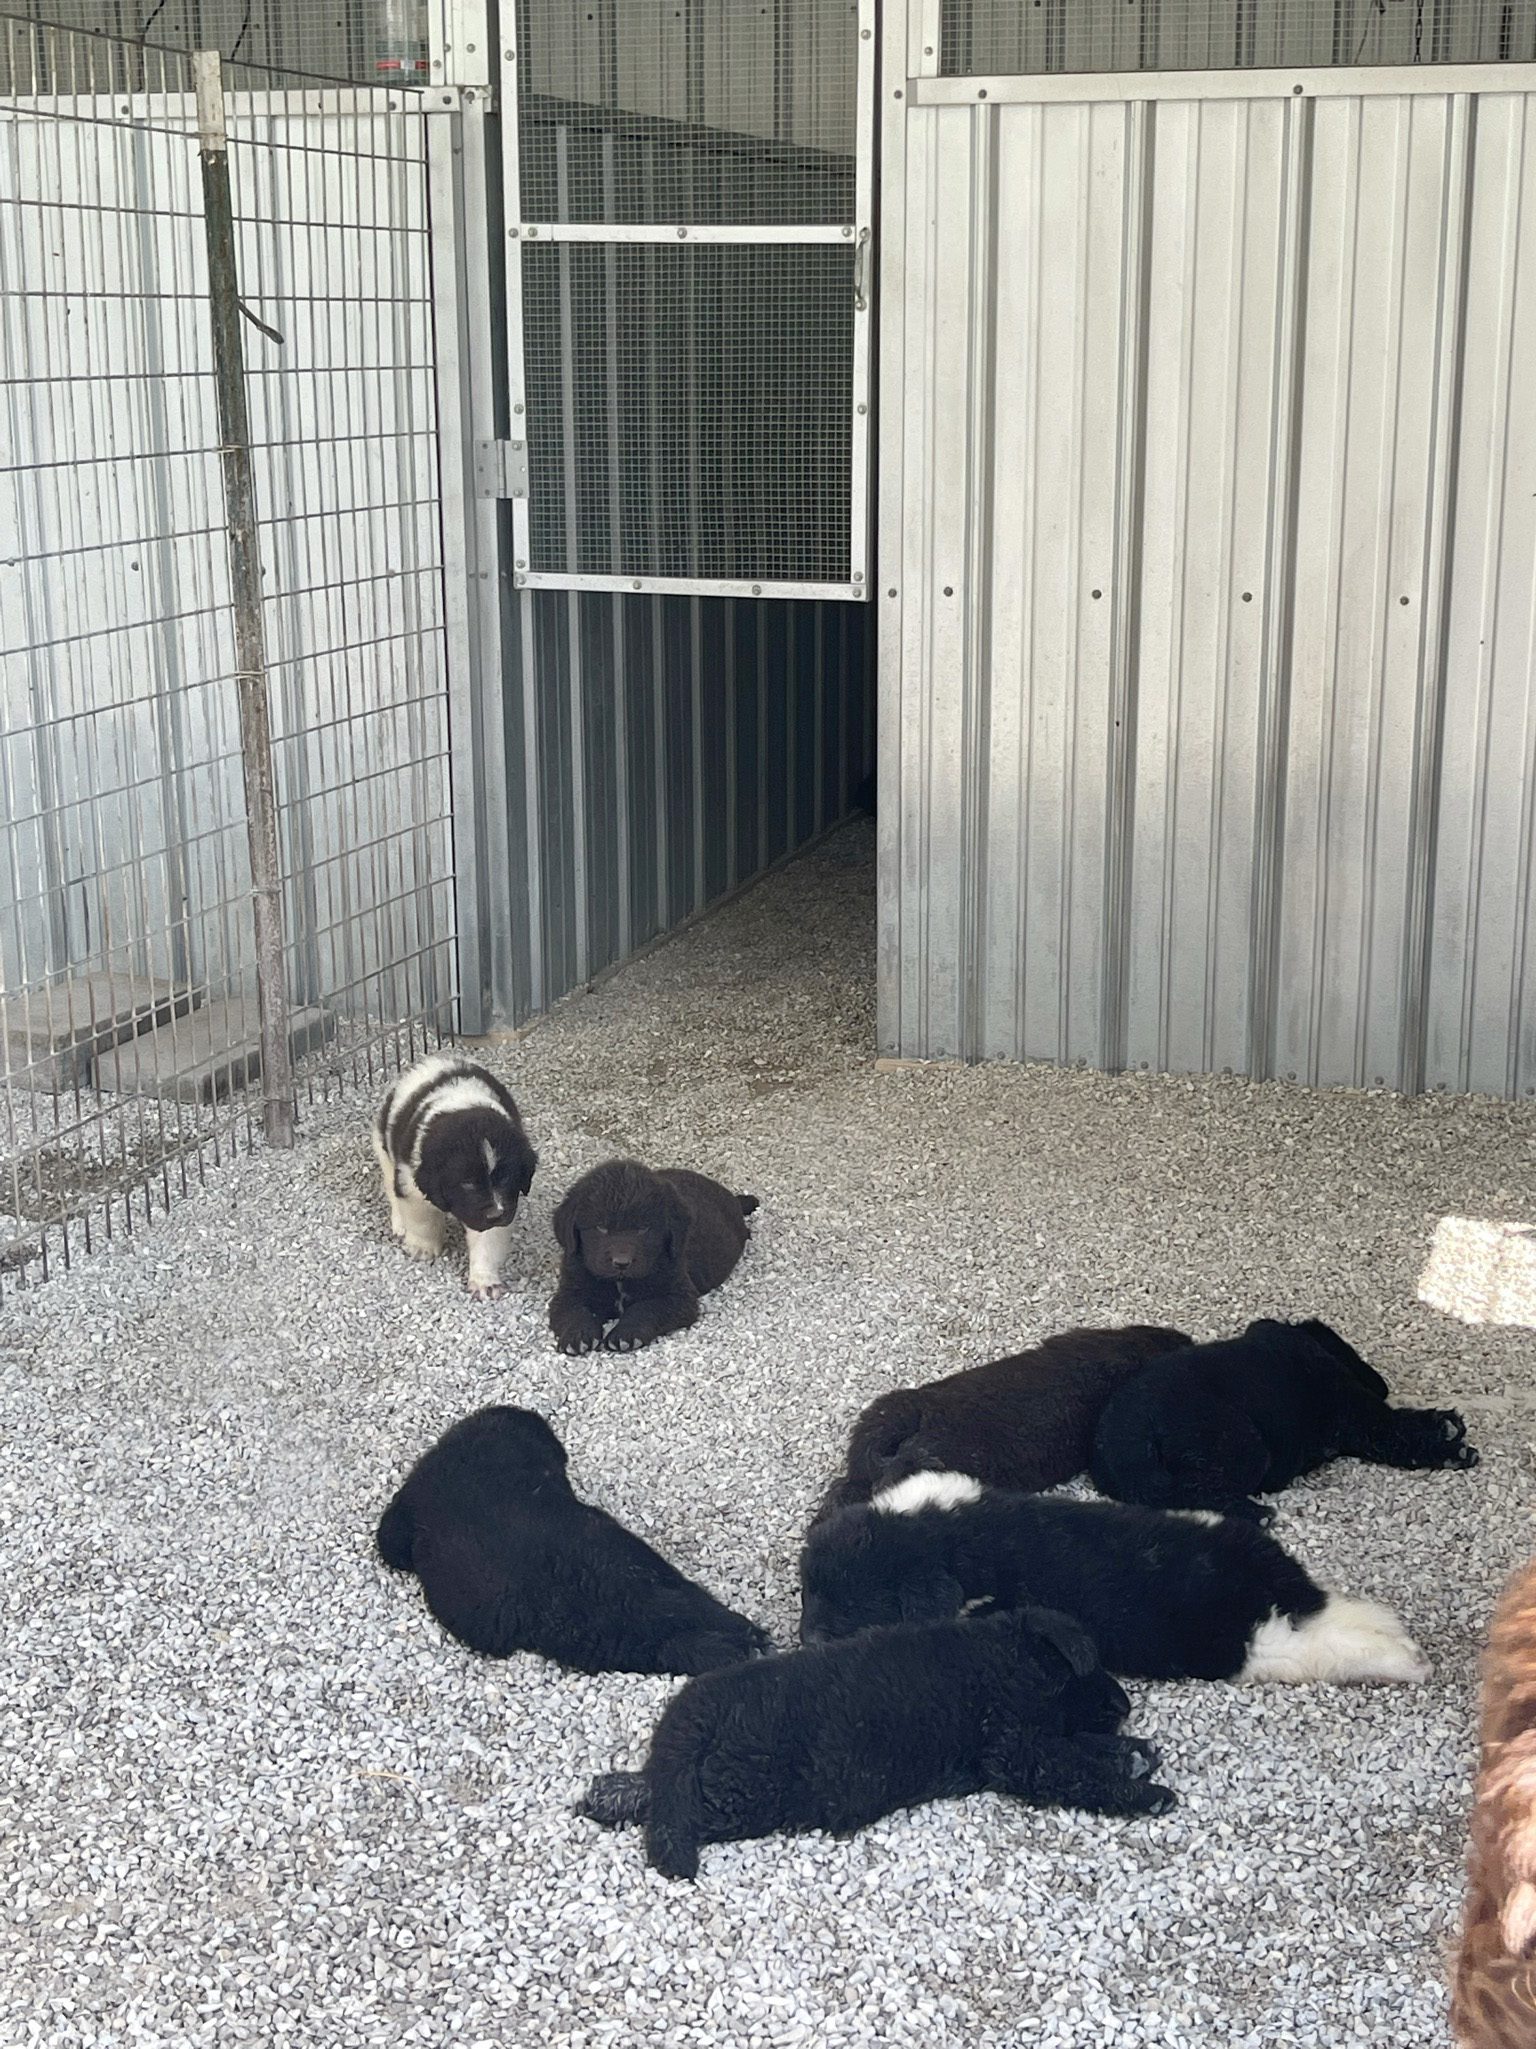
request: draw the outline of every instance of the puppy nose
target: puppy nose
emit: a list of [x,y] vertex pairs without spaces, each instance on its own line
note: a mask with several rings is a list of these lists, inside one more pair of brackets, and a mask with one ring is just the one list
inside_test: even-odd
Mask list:
[[628,1270],[633,1262],[633,1253],[628,1251],[615,1251],[610,1256],[610,1262],[614,1270],[620,1272]]

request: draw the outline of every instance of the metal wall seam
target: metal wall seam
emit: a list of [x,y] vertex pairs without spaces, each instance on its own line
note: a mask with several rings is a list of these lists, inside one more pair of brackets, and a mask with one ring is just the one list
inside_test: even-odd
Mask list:
[[1426,1078],[1432,1086],[1516,1095],[1536,1094],[1536,874],[1536,420],[1526,399],[1527,372],[1536,351],[1536,102],[1528,95],[1498,95],[1478,105],[1468,230],[1464,374],[1456,482],[1457,543],[1450,573],[1438,838],[1432,892],[1432,940],[1426,1016]]

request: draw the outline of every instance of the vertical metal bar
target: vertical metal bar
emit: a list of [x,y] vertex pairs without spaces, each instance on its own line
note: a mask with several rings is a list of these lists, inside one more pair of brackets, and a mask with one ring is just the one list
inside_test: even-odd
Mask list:
[[269,1144],[286,1149],[294,1143],[294,1102],[270,710],[267,681],[260,555],[251,464],[233,214],[219,52],[200,51],[193,54],[216,388],[218,399],[237,666],[237,683],[255,943],[264,1128]]

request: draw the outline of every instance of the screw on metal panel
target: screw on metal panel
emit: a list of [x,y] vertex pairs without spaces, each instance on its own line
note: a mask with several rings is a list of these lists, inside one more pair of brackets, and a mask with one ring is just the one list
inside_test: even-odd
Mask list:
[[504,59],[508,64],[515,62],[515,51],[507,48],[504,52]]
[[515,578],[515,582],[518,587],[524,587],[527,580],[525,576],[520,575]]
[[519,237],[521,230],[517,227],[511,227],[508,232],[510,237],[515,239]]
[[538,228],[530,226],[526,231],[529,238],[535,238],[538,233]]
[[893,96],[898,100],[903,99],[903,93],[901,89],[896,89]]
[[1091,595],[1094,600],[1099,600],[1102,596],[1102,589],[1095,588],[1091,591]]
[[861,31],[861,40],[867,40],[871,39],[872,31],[867,28]]
[[1293,95],[1301,95],[1304,90],[1304,86],[1299,83],[1293,86]]
[[1399,601],[1400,605],[1405,607],[1410,604],[1410,598],[1407,594],[1401,596]]
[[856,411],[860,416],[867,414],[867,404],[861,403],[856,406]]
[[467,44],[465,47],[467,53],[472,54],[476,51],[476,45],[472,44]]
[[983,88],[978,90],[977,96],[979,100],[985,100],[988,96],[987,90]]
[[893,599],[897,597],[898,593],[897,588],[891,587],[888,591],[888,596]]
[[753,584],[751,588],[753,595],[761,595],[762,588],[760,584]]
[[513,493],[513,498],[522,498],[525,494],[522,487],[515,487]]
[[864,580],[862,572],[854,571],[852,574],[852,581],[858,583]]
[[636,579],[633,583],[633,587],[636,591],[640,590],[642,586],[640,580]]
[[520,441],[511,443],[512,452],[516,453],[521,453],[523,448],[523,444]]
[[526,568],[526,561],[519,557],[514,565],[520,570]]
[[519,402],[514,405],[513,410],[515,414],[522,415],[525,409],[523,403]]
[[1242,593],[1242,602],[1247,603],[1252,601],[1253,595],[1252,591],[1246,591]]
[[846,225],[841,228],[841,233],[843,237],[847,238],[851,237],[853,231],[851,226]]
[[930,57],[934,54],[934,50],[933,46],[925,46],[924,51],[924,55]]
[[676,231],[678,239],[686,239],[688,231],[686,227],[679,226]]
[[947,597],[953,596],[953,586],[945,586],[942,593]]

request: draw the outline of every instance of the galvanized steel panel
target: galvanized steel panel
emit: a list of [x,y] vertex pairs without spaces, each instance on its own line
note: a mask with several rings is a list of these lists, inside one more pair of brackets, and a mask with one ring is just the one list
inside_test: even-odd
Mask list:
[[1536,339],[1530,96],[1368,82],[1341,93],[1335,72],[1328,96],[1222,97],[1218,80],[1120,105],[1109,99],[909,107],[886,141],[883,376],[882,568],[887,776],[901,809],[882,829],[882,1050],[912,1057],[1015,1057],[1293,1076],[1313,1083],[1530,1089],[1536,1082],[1531,916],[1536,768],[1535,440],[1513,384]]

